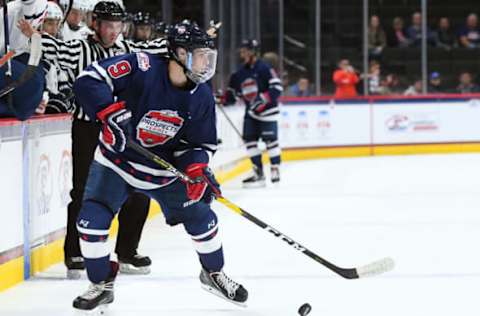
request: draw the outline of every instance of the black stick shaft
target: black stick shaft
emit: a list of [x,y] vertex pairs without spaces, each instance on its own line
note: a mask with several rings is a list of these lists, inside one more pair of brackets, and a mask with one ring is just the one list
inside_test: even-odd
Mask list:
[[[349,279],[353,279],[360,278],[355,268],[346,269],[339,267],[324,259],[286,235],[282,233],[246,211],[222,196],[218,196],[217,200],[228,208],[260,227],[274,235],[275,237],[279,238],[295,249],[343,277]],[[193,182],[187,175],[177,169],[171,164],[130,139],[127,142],[127,146],[138,153],[151,160],[180,178],[187,182]]]

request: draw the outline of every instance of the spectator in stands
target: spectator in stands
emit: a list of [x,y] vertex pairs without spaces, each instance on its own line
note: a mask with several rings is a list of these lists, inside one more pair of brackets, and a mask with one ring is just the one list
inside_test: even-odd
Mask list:
[[384,88],[382,84],[381,75],[381,67],[379,62],[375,60],[374,60],[370,62],[370,66],[367,81],[368,79],[368,84],[369,94],[372,95],[380,95],[384,93]]
[[373,15],[370,21],[370,25],[368,31],[368,37],[369,55],[374,58],[380,57],[386,45],[386,36],[384,31],[380,24],[380,20],[377,15]]
[[388,46],[393,47],[408,47],[410,43],[406,34],[404,26],[404,22],[402,18],[400,17],[395,17],[393,20],[392,29],[388,32],[387,36],[387,40]]
[[443,48],[449,50],[455,46],[456,42],[456,40],[455,35],[450,26],[450,22],[448,18],[447,17],[443,17],[439,19],[438,28],[435,33],[435,40],[436,44],[435,46]]
[[357,85],[359,81],[359,77],[354,69],[350,64],[349,59],[342,59],[338,64],[338,69],[334,72],[333,76],[333,80],[336,86],[335,97],[340,98],[347,98],[356,97],[357,95],[356,85]]
[[472,12],[467,18],[465,26],[461,28],[458,34],[460,43],[463,47],[468,48],[480,48],[480,29],[478,23],[478,16]]
[[[421,46],[422,38],[422,16],[420,12],[416,12],[412,14],[412,25],[408,28],[406,33],[408,38],[410,42],[410,46],[419,47]],[[427,28],[427,40],[429,44],[433,45],[435,44],[434,37],[433,33]]]
[[464,94],[475,93],[479,93],[480,91],[480,87],[476,84],[473,82],[473,78],[471,73],[469,72],[464,72],[460,75],[459,79],[459,83],[460,82],[456,89],[458,93]]
[[429,78],[428,93],[446,93],[447,91],[442,82],[442,78],[439,72],[432,72]]
[[419,95],[423,93],[422,80],[419,79],[415,81],[414,84],[405,90],[404,95],[407,96],[412,96]]
[[304,97],[308,97],[312,95],[312,92],[310,87],[310,83],[308,78],[304,76],[301,76],[296,83],[290,86],[287,91],[287,96]]
[[400,81],[398,76],[394,74],[388,74],[383,82],[384,92],[385,95],[391,95],[402,94],[404,90],[401,86]]

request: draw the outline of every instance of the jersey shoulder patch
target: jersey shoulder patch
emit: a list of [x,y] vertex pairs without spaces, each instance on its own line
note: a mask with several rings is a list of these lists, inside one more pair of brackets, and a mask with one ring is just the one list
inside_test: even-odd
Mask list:
[[141,71],[145,72],[149,70],[151,66],[150,61],[149,55],[143,52],[139,52],[137,53],[136,53],[138,65],[138,67]]

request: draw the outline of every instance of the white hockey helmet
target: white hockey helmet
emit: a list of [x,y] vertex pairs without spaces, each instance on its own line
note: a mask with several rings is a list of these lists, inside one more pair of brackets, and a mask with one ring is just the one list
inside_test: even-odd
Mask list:
[[[74,9],[87,12],[90,6],[90,0],[73,0],[72,8],[70,9]],[[62,8],[64,12],[67,12],[70,5],[70,0],[60,0],[59,3]]]
[[52,1],[48,1],[47,4],[45,19],[63,20],[63,12],[59,5],[56,3]]

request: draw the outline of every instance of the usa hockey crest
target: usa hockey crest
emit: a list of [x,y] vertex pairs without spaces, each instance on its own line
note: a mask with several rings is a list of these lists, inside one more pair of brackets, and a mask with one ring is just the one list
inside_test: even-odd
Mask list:
[[258,92],[258,88],[256,80],[252,78],[248,78],[242,82],[241,85],[241,92],[243,96],[246,101],[251,102],[255,100],[257,96]]
[[144,147],[151,147],[164,144],[175,136],[182,127],[184,122],[183,118],[179,116],[177,111],[165,110],[155,111],[157,110],[151,110],[145,114],[138,124],[137,127],[137,138]]

